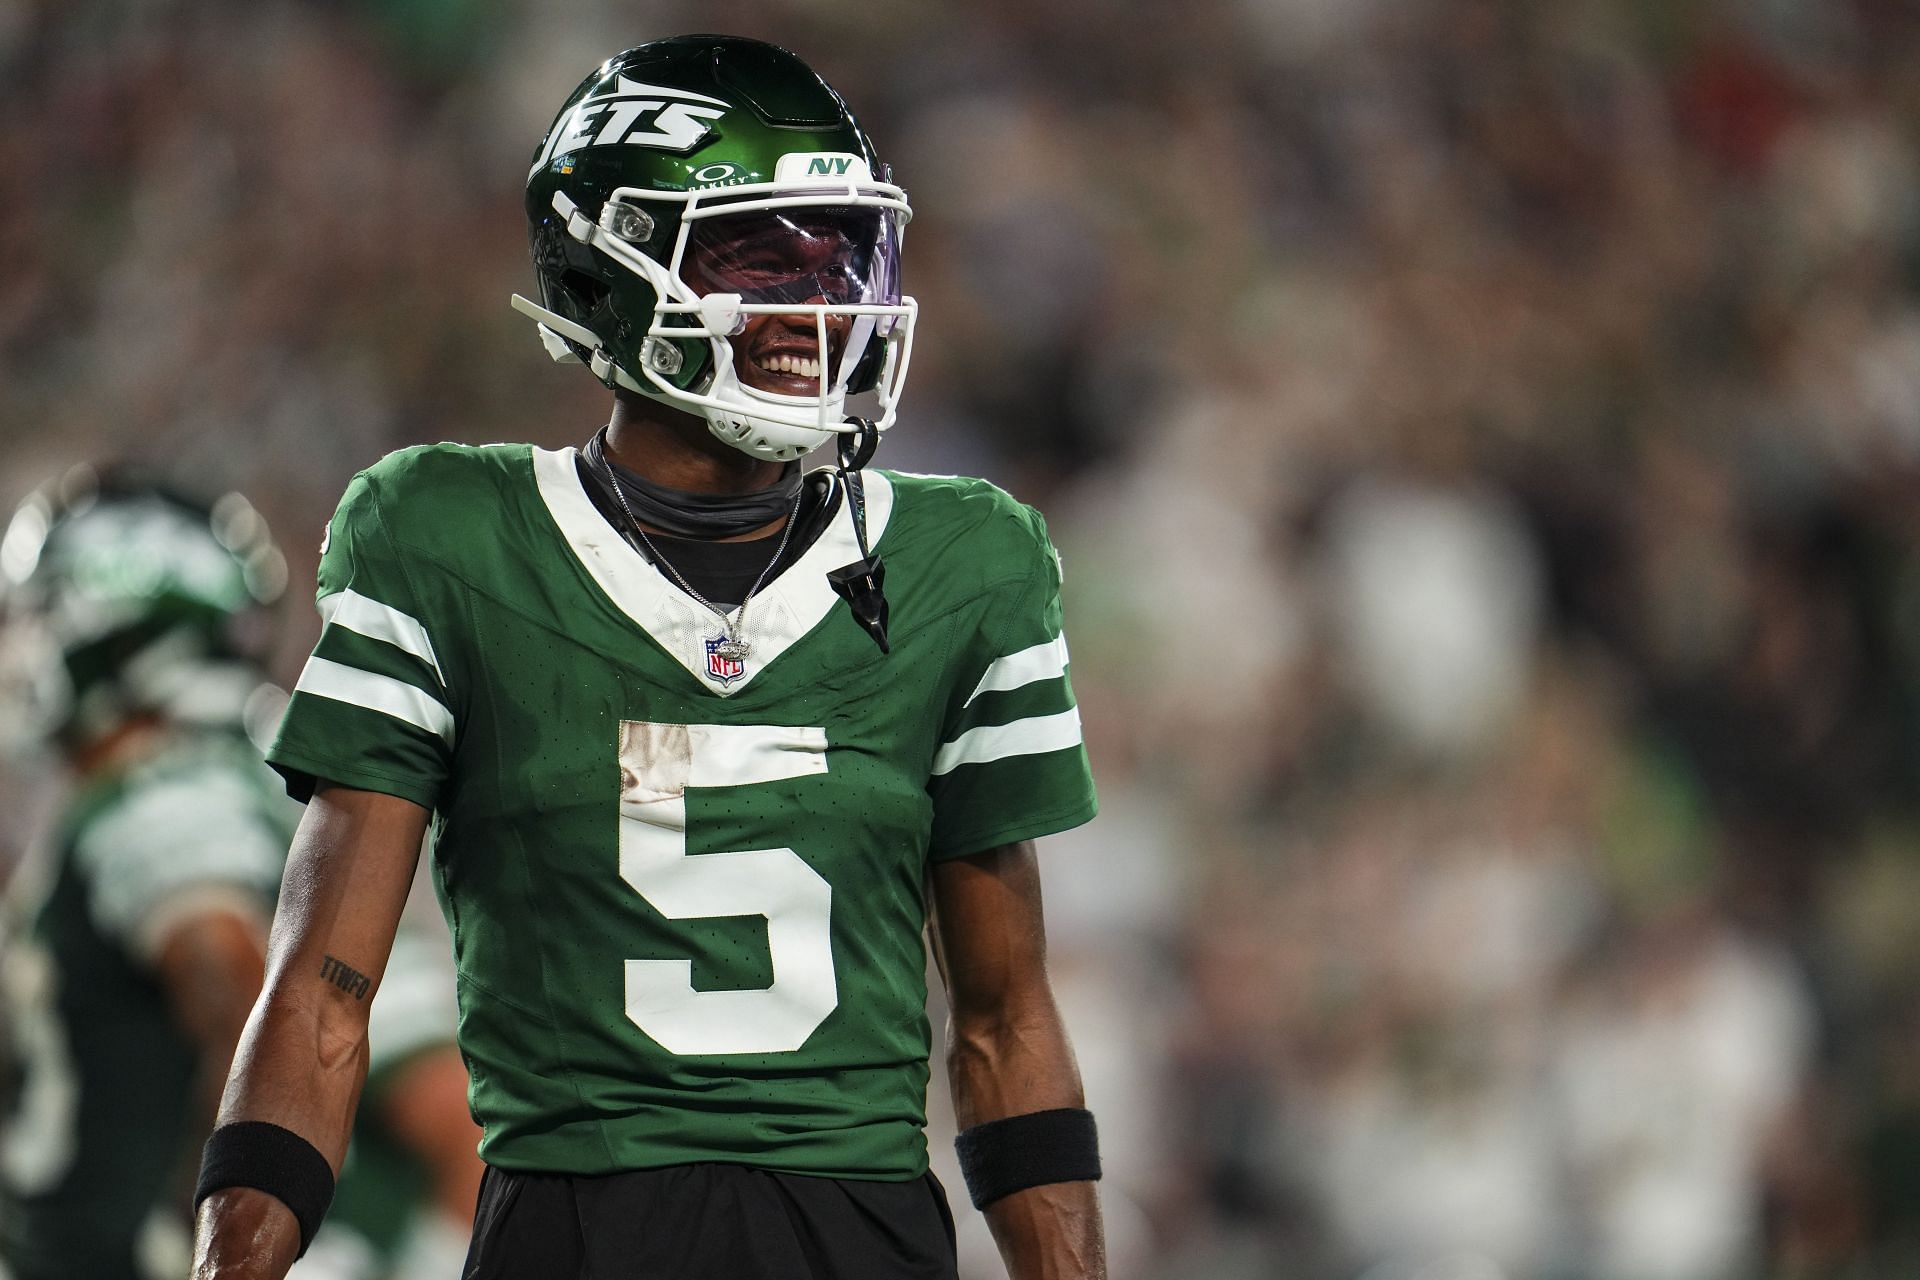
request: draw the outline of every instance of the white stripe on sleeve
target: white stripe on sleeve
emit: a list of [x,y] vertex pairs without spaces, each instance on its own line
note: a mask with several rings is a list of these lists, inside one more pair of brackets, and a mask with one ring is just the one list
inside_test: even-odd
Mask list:
[[397,679],[371,673],[315,656],[310,658],[295,687],[295,693],[305,693],[383,713],[451,741],[455,727],[453,716],[447,708],[424,691]]
[[1023,719],[999,726],[981,726],[968,731],[941,747],[935,756],[932,772],[935,777],[964,765],[987,763],[1018,756],[1045,753],[1077,745],[1083,740],[1078,709],[1073,708],[1057,714]]
[[1013,690],[1064,674],[1069,661],[1065,637],[1063,633],[1054,639],[997,659],[988,667],[979,684],[963,705],[969,705],[985,693]]
[[318,609],[325,622],[389,644],[429,663],[444,689],[446,682],[427,632],[421,622],[403,612],[348,589],[326,596],[318,602]]

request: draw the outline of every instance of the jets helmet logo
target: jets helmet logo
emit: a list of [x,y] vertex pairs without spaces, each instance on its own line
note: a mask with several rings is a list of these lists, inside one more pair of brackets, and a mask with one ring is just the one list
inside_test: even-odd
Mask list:
[[557,121],[532,168],[537,171],[558,155],[589,147],[632,145],[679,152],[691,151],[709,136],[712,123],[725,115],[732,105],[722,100],[686,90],[646,84],[621,76],[613,89],[581,101]]

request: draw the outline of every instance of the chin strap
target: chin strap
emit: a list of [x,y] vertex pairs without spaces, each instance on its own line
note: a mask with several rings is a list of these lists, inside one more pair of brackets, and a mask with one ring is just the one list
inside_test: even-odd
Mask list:
[[838,444],[838,464],[836,470],[847,496],[861,559],[827,574],[834,591],[847,601],[856,619],[884,653],[891,653],[887,633],[889,608],[883,592],[885,570],[881,558],[872,554],[867,539],[864,489],[861,473],[876,451],[880,433],[869,419],[847,418],[856,430],[841,435]]

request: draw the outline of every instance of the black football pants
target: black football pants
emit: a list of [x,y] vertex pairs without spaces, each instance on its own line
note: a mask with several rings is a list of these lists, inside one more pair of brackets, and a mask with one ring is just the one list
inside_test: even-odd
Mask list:
[[908,1182],[855,1181],[778,1173],[713,1162],[592,1177],[517,1173],[486,1169],[463,1280],[955,1280],[954,1225],[944,1193],[932,1173]]

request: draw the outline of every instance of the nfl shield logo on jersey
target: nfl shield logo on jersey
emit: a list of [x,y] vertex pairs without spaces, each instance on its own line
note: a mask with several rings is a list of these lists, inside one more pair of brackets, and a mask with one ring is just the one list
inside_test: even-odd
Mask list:
[[743,676],[745,671],[744,661],[722,654],[721,649],[728,644],[728,636],[722,635],[707,639],[704,643],[707,660],[707,669],[709,677],[724,685]]

